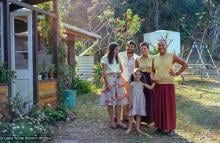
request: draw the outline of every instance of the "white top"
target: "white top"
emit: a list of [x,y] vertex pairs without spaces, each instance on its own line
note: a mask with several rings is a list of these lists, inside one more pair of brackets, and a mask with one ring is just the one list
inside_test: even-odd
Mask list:
[[116,60],[114,57],[113,62],[111,65],[108,61],[107,55],[104,55],[101,60],[101,63],[106,64],[106,73],[119,73],[121,71],[120,69],[119,62],[118,64]]
[[134,53],[134,55],[129,59],[128,60],[127,51],[123,51],[125,52],[120,52],[118,55],[120,59],[122,65],[123,71],[122,75],[125,79],[125,81],[129,81],[130,77],[132,74],[135,67],[135,62],[136,58],[140,57]]

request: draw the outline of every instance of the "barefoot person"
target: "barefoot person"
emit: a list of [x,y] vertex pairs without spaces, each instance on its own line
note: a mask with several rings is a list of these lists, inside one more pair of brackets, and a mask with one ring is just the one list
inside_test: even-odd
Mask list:
[[[152,84],[152,80],[151,79],[150,74],[152,70],[152,61],[153,57],[148,53],[149,48],[149,44],[145,42],[141,42],[143,43],[140,43],[140,47],[141,55],[136,59],[135,64],[135,68],[140,68],[142,70],[144,78],[146,79],[146,83],[150,85]],[[153,121],[153,108],[152,110],[153,102],[153,94],[152,90],[150,90],[146,88],[144,88],[144,92],[146,104],[146,116],[142,117],[142,122],[146,122],[149,126],[153,126],[154,122]]]
[[[153,104],[154,104],[153,110],[155,126],[156,127],[158,132],[165,132],[170,136],[171,136],[175,135],[176,123],[176,100],[174,80],[174,76],[177,76],[181,74],[187,67],[187,66],[186,62],[174,54],[170,53],[167,52],[167,46],[166,41],[162,40],[161,39],[158,43],[158,48],[159,54],[157,55],[153,58],[152,71],[153,72],[152,76],[152,80],[158,81],[154,89],[154,100]],[[177,71],[173,71],[173,67],[174,63],[177,63],[181,65],[181,68]]]
[[[130,77],[132,74],[135,67],[135,59],[139,56],[134,53],[134,51],[136,46],[134,41],[131,40],[127,42],[126,47],[126,51],[124,51],[119,53],[119,58],[120,58],[123,70],[122,75],[125,80],[125,85],[126,95],[128,99],[128,93],[130,92],[130,88],[129,81]],[[123,106],[123,120],[128,120],[128,104],[127,106]]]
[[127,130],[126,133],[130,133],[132,129],[132,125],[134,116],[136,117],[136,128],[137,132],[142,133],[140,134],[145,134],[142,130],[141,132],[140,126],[141,118],[142,116],[146,116],[146,112],[145,107],[146,106],[144,93],[143,90],[144,87],[149,89],[153,89],[155,85],[155,83],[151,85],[151,86],[145,83],[144,78],[142,72],[139,68],[136,68],[134,71],[134,72],[131,77],[130,84],[131,88],[129,96],[129,115],[128,113],[129,119],[129,125]]
[[[100,99],[100,104],[103,105],[107,106],[108,112],[111,122],[111,126],[112,128],[116,128],[118,126],[122,128],[126,128],[126,125],[122,123],[120,119],[121,115],[121,109],[122,105],[124,105],[128,104],[128,101],[125,95],[125,93],[120,76],[122,75],[120,75],[122,71],[122,67],[119,60],[118,56],[119,48],[118,44],[114,42],[113,42],[109,44],[107,54],[102,57],[101,61],[102,65],[104,84],[103,90]],[[116,122],[114,118],[113,106],[115,106],[116,120],[117,118]]]

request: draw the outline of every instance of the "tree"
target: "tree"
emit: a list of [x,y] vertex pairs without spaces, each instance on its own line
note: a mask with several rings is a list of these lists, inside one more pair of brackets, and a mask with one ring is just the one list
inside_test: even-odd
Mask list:
[[104,34],[106,35],[104,39],[101,40],[108,43],[111,41],[115,41],[119,43],[123,46],[126,42],[128,39],[132,39],[135,35],[140,29],[141,24],[141,20],[139,16],[135,14],[129,9],[124,13],[122,18],[116,17],[115,18],[114,11],[110,9],[106,10],[105,10],[102,15],[99,16],[100,20],[105,27],[103,27],[102,32],[105,30]]

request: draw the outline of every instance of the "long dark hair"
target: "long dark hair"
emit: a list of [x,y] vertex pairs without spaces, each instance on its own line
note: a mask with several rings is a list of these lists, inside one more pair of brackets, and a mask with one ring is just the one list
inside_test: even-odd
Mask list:
[[133,73],[130,78],[130,82],[133,82],[134,80],[134,76],[135,72],[140,72],[141,73],[141,77],[140,81],[144,82],[145,84],[146,82],[146,80],[144,75],[143,74],[143,73],[140,68],[135,68]]
[[[115,47],[116,48],[119,46],[118,43],[114,42],[111,42],[108,47],[108,51],[107,56],[109,64],[113,64],[114,54]],[[119,62],[118,57],[118,56],[117,54],[115,58],[118,65]]]

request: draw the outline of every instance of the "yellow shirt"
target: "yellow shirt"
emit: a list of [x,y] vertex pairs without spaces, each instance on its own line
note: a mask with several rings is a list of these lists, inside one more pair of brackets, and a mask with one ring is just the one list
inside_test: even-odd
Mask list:
[[139,67],[142,71],[143,72],[151,72],[152,70],[152,61],[153,57],[149,55],[147,57],[143,57],[141,56],[137,58],[137,60]]
[[159,54],[154,57],[154,59],[153,64],[154,62],[155,76],[158,80],[159,78],[159,83],[162,84],[172,84],[174,80],[174,77],[169,74],[173,67],[173,54],[171,53],[167,53],[164,55],[159,55]]

